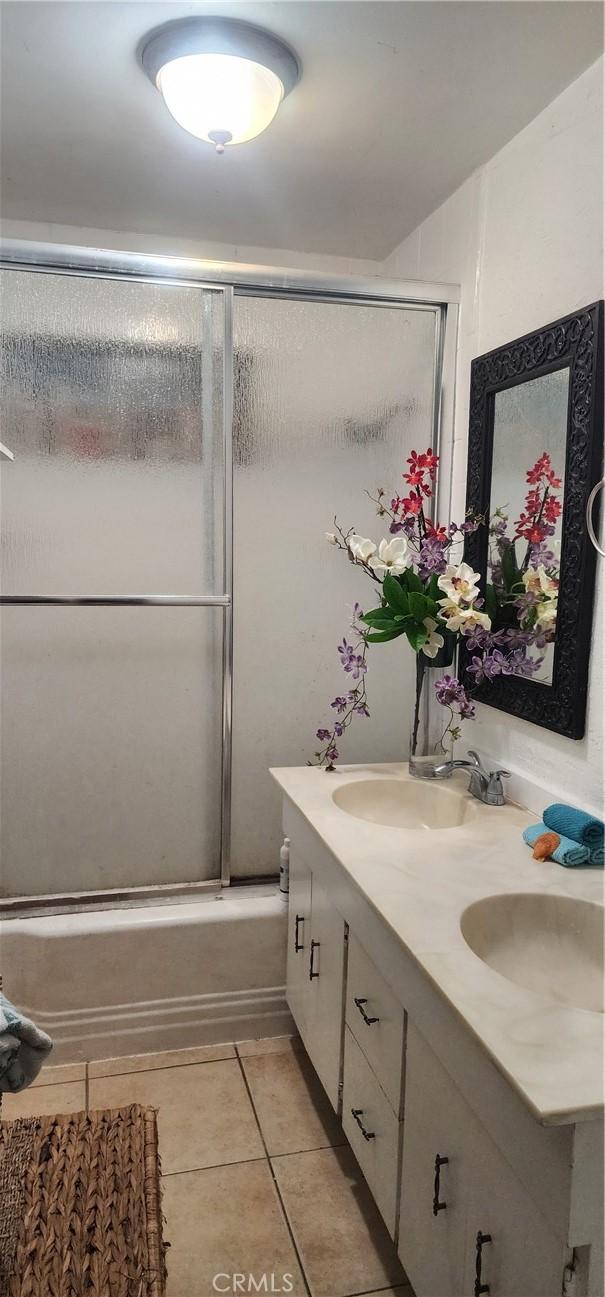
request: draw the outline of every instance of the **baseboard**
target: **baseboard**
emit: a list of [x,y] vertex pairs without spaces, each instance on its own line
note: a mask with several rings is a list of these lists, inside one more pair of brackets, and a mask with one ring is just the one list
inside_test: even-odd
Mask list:
[[285,986],[264,988],[98,1007],[55,1013],[44,1012],[32,1007],[25,1010],[54,1041],[52,1063],[93,1060],[126,1055],[286,1034],[296,1030],[285,998]]

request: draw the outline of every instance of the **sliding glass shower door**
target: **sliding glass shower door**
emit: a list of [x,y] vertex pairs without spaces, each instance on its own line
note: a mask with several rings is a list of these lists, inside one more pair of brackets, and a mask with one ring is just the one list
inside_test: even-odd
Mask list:
[[2,272],[3,415],[0,439],[15,456],[1,470],[2,538],[2,810],[0,883],[2,896],[55,896],[197,882],[220,878],[224,724],[228,709],[223,661],[230,628],[229,472],[224,382],[227,288],[8,268]]
[[[409,453],[435,444],[438,419],[441,311],[434,305],[251,295],[234,297],[234,639],[232,875],[255,876],[275,873],[282,836],[280,795],[268,774],[269,766],[304,765],[318,745],[314,731],[333,722],[330,700],[349,689],[335,648],[345,635],[350,640],[349,621],[356,600],[368,609],[377,599],[376,589],[324,539],[336,514],[341,525],[378,540],[389,530],[366,493],[382,486],[391,495],[408,491],[402,476]],[[413,686],[413,656],[397,641],[372,649],[368,682],[371,719],[359,718],[347,734],[342,757],[351,762],[406,759]]]

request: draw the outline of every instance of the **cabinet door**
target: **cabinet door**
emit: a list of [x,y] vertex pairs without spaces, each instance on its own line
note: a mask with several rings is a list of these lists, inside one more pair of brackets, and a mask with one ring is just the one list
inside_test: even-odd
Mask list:
[[[491,1141],[486,1131],[479,1127],[479,1135],[474,1152],[474,1164],[468,1188],[467,1213],[467,1235],[463,1297],[472,1297],[476,1286],[488,1285],[484,1290],[491,1297],[559,1297],[562,1290],[563,1272],[567,1255],[564,1243],[556,1238],[534,1203]],[[478,1234],[482,1238],[478,1250]]]
[[[472,1297],[473,1288],[464,1287],[466,1220],[465,1188],[472,1171],[474,1117],[444,1068],[408,1019],[406,1059],[401,1209],[399,1231],[399,1255],[418,1297]],[[436,1184],[436,1157],[449,1159],[439,1165]]]
[[312,1062],[335,1110],[338,1111],[343,1019],[344,947],[344,921],[332,904],[323,888],[314,874],[312,882],[311,921],[311,939],[305,952],[309,992],[305,1042]]
[[295,850],[291,847],[290,858],[287,965],[287,1001],[301,1036],[306,1041],[310,984],[308,975],[309,967],[309,948],[311,937],[311,907],[312,877],[311,872]]

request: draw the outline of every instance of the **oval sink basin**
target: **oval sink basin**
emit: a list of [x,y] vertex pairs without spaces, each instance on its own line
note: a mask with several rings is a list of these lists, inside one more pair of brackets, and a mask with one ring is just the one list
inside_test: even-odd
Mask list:
[[465,940],[471,949],[483,962],[513,983],[563,1004],[603,1013],[604,1009],[604,910],[599,905],[575,898],[542,894],[512,894],[488,897],[473,904],[463,912],[460,927]]
[[462,789],[437,782],[411,782],[394,779],[359,780],[342,785],[332,795],[335,804],[352,816],[377,824],[402,828],[431,830],[453,828],[474,820],[480,813],[480,804],[470,798]]

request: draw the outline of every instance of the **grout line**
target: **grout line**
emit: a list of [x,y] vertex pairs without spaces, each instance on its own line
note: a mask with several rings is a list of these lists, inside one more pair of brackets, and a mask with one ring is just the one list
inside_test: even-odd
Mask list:
[[[385,1291],[401,1292],[402,1297],[415,1297],[412,1287],[410,1283],[400,1284],[396,1282],[391,1284],[390,1288]],[[381,1294],[386,1290],[382,1287],[378,1289],[363,1290],[354,1294],[348,1294],[347,1297],[372,1297],[373,1294]]]
[[176,1175],[182,1175],[191,1174],[218,1169],[229,1166],[246,1165],[258,1162],[263,1162],[267,1159],[263,1156],[246,1159],[239,1159],[233,1162],[224,1162],[201,1166],[178,1169],[168,1172],[162,1171],[162,1179],[166,1179]]
[[293,1041],[288,1047],[282,1050],[276,1050],[266,1051],[260,1050],[256,1053],[247,1051],[241,1055],[237,1043],[235,1044],[236,1056],[243,1061],[254,1058],[265,1057],[282,1057],[290,1055],[292,1053],[296,1054],[304,1052],[304,1048]]
[[241,1058],[238,1053],[237,1057],[243,1080],[252,1108],[262,1144],[265,1153],[265,1157],[280,1206],[284,1220],[301,1273],[306,1292],[311,1297],[311,1291],[302,1258],[293,1231],[278,1181],[274,1172],[261,1125],[252,1094]]
[[338,1150],[344,1148],[352,1148],[345,1136],[342,1143],[334,1144],[322,1144],[311,1148],[297,1149],[293,1149],[286,1152],[269,1154],[270,1161],[274,1161],[288,1157],[299,1157],[304,1156],[309,1153],[313,1153],[319,1151]]
[[235,1052],[231,1055],[226,1055],[222,1058],[191,1060],[184,1060],[181,1062],[163,1064],[146,1068],[142,1068],[128,1069],[123,1072],[112,1072],[94,1075],[90,1079],[94,1081],[107,1079],[110,1080],[115,1077],[121,1077],[131,1075],[140,1075],[163,1070],[170,1070],[187,1066],[203,1066],[218,1062],[236,1062],[238,1057]]

